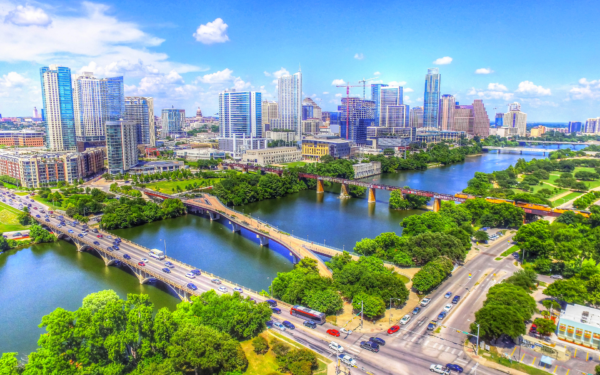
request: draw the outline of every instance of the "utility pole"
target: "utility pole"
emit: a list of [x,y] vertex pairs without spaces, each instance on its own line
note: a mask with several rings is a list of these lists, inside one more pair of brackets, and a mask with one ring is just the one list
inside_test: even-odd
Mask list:
[[361,301],[361,329],[363,326],[363,319],[364,307],[364,303],[365,302]]

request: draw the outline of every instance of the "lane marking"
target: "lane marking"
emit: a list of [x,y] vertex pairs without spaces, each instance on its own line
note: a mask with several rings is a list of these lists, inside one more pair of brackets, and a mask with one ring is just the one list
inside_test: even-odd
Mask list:
[[427,346],[429,342],[429,340],[426,340],[424,344],[424,346]]
[[437,346],[438,345],[440,344],[436,343],[431,347],[435,349]]
[[586,363],[589,359],[589,352],[586,352]]
[[570,369],[567,369],[567,373],[564,375],[568,375],[570,371]]
[[516,350],[516,346],[515,346],[511,354],[511,358],[512,358]]
[[455,354],[456,350],[457,349],[453,349],[451,353],[451,354]]
[[415,338],[414,336],[412,340],[409,341],[414,342],[417,338],[417,336],[415,336]]
[[576,347],[574,354],[574,356],[572,357],[576,358],[577,356],[577,350],[578,350]]
[[558,365],[557,365],[554,370],[553,373],[555,374],[558,367]]
[[445,352],[449,352],[447,351],[451,348],[448,346],[445,351]]

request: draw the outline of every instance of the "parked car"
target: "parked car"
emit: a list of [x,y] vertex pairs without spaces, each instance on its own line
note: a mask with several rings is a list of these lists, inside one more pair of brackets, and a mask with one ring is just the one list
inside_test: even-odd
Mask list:
[[406,315],[400,320],[400,324],[404,325],[406,324],[411,320],[412,316],[408,314]]
[[387,332],[388,334],[392,334],[398,332],[400,330],[400,326],[396,325],[393,325],[395,326],[390,327]]
[[431,298],[425,298],[421,301],[420,305],[424,307],[425,306],[426,306],[431,302]]
[[454,371],[458,373],[462,373],[464,371],[462,367],[458,365],[454,364],[446,364],[446,368],[449,370]]
[[291,322],[287,321],[283,321],[282,323],[286,328],[291,329],[295,329],[295,327]]
[[333,341],[329,343],[329,348],[339,353],[342,353],[344,350],[344,348],[336,342]]
[[378,337],[370,337],[369,340],[376,343],[381,346],[383,346],[387,343],[384,340]]
[[461,297],[458,295],[454,296],[454,297],[452,301],[453,304],[458,304],[458,301],[459,303]]
[[362,348],[376,353],[379,352],[379,346],[377,343],[370,341],[363,341],[360,343],[360,347]]
[[330,335],[337,337],[340,337],[340,332],[334,329],[328,329],[326,332]]
[[445,298],[450,298],[452,296],[452,292],[447,292],[444,297]]

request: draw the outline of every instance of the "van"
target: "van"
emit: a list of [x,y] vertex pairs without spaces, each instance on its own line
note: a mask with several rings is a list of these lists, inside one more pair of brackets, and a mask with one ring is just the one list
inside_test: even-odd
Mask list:
[[276,307],[277,306],[277,302],[274,300],[270,299],[265,301],[266,302],[272,307]]

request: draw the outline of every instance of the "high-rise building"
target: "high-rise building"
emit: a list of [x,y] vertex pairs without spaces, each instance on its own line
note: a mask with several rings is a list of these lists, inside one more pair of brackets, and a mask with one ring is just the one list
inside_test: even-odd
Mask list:
[[441,130],[454,130],[453,125],[454,113],[456,98],[452,95],[443,95],[439,102],[439,121],[438,128]]
[[185,110],[172,108],[170,109],[163,109],[161,118],[162,130],[162,137],[173,136],[177,136],[182,134],[182,129],[185,122]]
[[227,90],[219,94],[219,123],[220,137],[225,138],[240,137],[257,138],[262,138],[262,96],[261,92]]
[[430,128],[437,128],[439,121],[439,106],[441,82],[441,75],[438,68],[429,68],[425,79],[424,102],[423,123],[423,127]]
[[495,127],[502,127],[503,125],[503,123],[504,113],[496,113],[495,118]]
[[582,131],[582,123],[580,122],[569,122],[568,127],[568,133],[578,133]]
[[383,120],[384,114],[388,113],[387,108],[389,106],[396,106],[403,105],[403,87],[381,87],[379,90],[379,103],[376,103],[376,126],[387,126]]
[[414,128],[422,128],[424,125],[423,119],[424,113],[423,107],[418,106],[411,109],[410,108],[409,123],[409,127]]
[[[301,71],[299,71],[292,75],[284,75],[278,79],[278,118],[276,122],[279,129],[294,130],[298,135],[299,139],[301,139],[302,106],[302,75]],[[275,127],[271,126],[271,130]]]
[[463,131],[467,134],[473,136],[487,137],[489,134],[489,118],[482,100],[474,100],[473,105],[455,105],[454,112],[454,116],[452,121],[453,125],[453,129],[442,129],[445,130]]
[[404,105],[386,105],[383,111],[384,106],[381,106],[382,110],[380,114],[380,127],[407,127],[407,123],[406,121],[407,117],[408,106]]
[[473,105],[455,105],[453,121],[452,122],[454,127],[450,130],[458,131],[462,131],[466,133],[473,129]]
[[526,132],[527,114],[520,111],[520,103],[517,102],[509,104],[509,111],[504,114],[503,121],[503,126],[512,129],[516,129],[516,134],[519,136],[525,136]]
[[149,145],[155,148],[156,144],[156,134],[153,101],[153,97],[125,97],[125,115],[124,119],[128,121],[132,121],[136,123],[137,145]]
[[35,119],[39,118],[39,114],[37,108],[38,107],[34,107],[33,114],[33,118],[37,118]]
[[374,122],[376,126],[379,126],[380,118],[379,119],[380,107],[381,89],[385,87],[388,87],[388,84],[376,83],[378,84],[371,84],[371,100],[375,102],[375,122]]
[[120,120],[116,121],[106,121],[106,143],[108,166],[108,173],[113,174],[124,173],[134,166],[138,163],[137,134],[137,124],[133,121]]
[[584,133],[595,134],[600,133],[600,117],[598,118],[590,118],[586,121]]
[[48,148],[54,151],[76,151],[76,137],[74,113],[72,85],[71,80],[71,71],[69,68],[56,65],[51,65],[48,67],[42,67],[40,70],[42,88],[43,108],[42,117],[46,130],[47,144]]
[[78,150],[83,152],[84,148],[105,146],[105,121],[116,121],[124,117],[124,94],[123,77],[117,77],[101,79],[94,77],[93,73],[89,72],[84,72],[75,79],[73,85],[74,92],[73,97],[75,116],[75,120],[77,143]]
[[365,145],[367,140],[367,127],[374,125],[375,117],[375,102],[371,100],[365,100],[355,97],[351,97],[349,98],[342,98],[342,105],[338,106],[338,109],[341,113],[341,119],[340,123],[341,127],[341,137],[352,141],[357,145]]
[[303,120],[309,119],[312,118],[321,119],[322,115],[322,110],[320,106],[316,104],[312,98],[311,98],[306,97],[303,101]]
[[266,134],[266,131],[270,130],[271,119],[275,119],[278,118],[278,106],[277,102],[271,101],[262,101],[262,134]]

